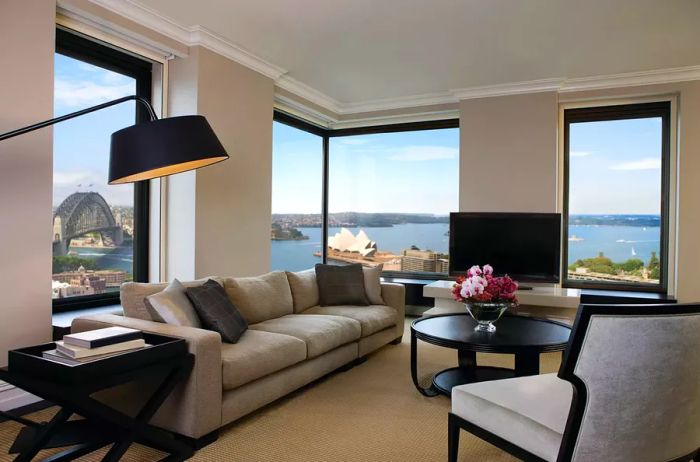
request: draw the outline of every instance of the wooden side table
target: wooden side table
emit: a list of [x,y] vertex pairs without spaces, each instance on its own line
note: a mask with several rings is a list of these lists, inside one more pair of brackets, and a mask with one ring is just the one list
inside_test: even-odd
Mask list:
[[[69,446],[69,448],[44,460],[50,462],[74,460],[107,445],[112,445],[102,461],[118,461],[134,442],[151,447],[169,454],[163,461],[183,461],[193,456],[194,450],[169,432],[148,423],[176,386],[187,378],[194,364],[194,356],[188,353],[185,340],[159,335],[144,333],[144,339],[149,346],[141,350],[129,352],[88,363],[70,366],[42,358],[42,352],[56,347],[51,343],[9,351],[8,368],[0,368],[0,379],[57,405],[60,409],[48,423],[37,423],[21,418],[5,415],[25,425],[9,452],[19,454],[13,459],[17,462],[30,462],[42,449]],[[149,377],[159,383],[134,418],[91,397],[98,391]],[[85,418],[78,420],[68,420],[74,413]]]

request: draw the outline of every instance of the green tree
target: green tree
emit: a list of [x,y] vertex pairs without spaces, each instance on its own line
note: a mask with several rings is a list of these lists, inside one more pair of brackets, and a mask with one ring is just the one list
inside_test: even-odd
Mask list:
[[640,269],[644,267],[644,263],[641,259],[629,259],[622,263],[614,265],[626,272],[632,272]]
[[660,279],[660,262],[657,256],[656,252],[652,252],[647,268],[650,274],[650,278],[655,279]]
[[79,257],[71,255],[66,256],[53,256],[53,274],[70,271],[76,271],[81,266],[88,270],[92,270],[96,269],[96,264],[94,260]]

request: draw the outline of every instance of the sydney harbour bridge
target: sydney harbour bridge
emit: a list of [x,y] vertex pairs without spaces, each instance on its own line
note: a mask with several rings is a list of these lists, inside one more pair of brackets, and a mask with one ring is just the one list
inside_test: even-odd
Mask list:
[[90,233],[99,233],[105,245],[121,245],[123,240],[123,232],[121,227],[117,224],[109,206],[101,195],[95,192],[76,192],[67,197],[57,208],[53,216],[53,254],[57,256],[67,254],[72,239],[80,237]]

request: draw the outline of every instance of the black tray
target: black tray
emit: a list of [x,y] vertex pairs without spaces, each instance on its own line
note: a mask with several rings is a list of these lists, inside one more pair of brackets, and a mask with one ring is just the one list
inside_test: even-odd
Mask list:
[[137,369],[148,365],[183,356],[187,354],[187,345],[184,339],[148,333],[144,333],[144,340],[149,346],[139,350],[127,352],[110,357],[76,365],[69,365],[47,359],[42,356],[43,352],[55,348],[55,342],[12,350],[8,352],[8,372],[12,374],[17,373],[43,379],[50,382],[73,383],[78,384],[112,375]]

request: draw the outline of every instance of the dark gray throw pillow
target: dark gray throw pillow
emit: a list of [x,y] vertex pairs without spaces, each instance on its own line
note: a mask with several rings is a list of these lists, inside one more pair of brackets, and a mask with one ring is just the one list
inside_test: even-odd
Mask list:
[[321,306],[344,305],[353,305],[368,306],[369,302],[366,295],[364,277],[361,264],[352,264],[343,266],[316,264],[315,268],[317,284],[319,289],[319,303]]
[[197,312],[203,328],[220,333],[223,341],[230,343],[236,343],[247,328],[248,324],[236,307],[231,302],[222,286],[215,281],[210,279],[201,286],[194,287],[190,287],[186,289],[187,296]]

